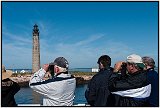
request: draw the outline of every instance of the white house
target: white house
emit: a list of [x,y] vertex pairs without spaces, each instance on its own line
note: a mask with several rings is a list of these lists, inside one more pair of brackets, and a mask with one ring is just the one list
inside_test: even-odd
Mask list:
[[25,70],[21,70],[20,73],[25,73]]
[[92,68],[92,72],[98,72],[100,70],[97,68]]

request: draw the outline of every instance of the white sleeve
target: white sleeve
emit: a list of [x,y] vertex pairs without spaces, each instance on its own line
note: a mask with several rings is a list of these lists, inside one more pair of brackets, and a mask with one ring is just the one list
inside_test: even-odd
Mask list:
[[48,89],[49,89],[46,84],[44,84],[42,83],[46,80],[43,80],[43,78],[46,72],[45,70],[41,68],[40,70],[34,73],[30,80],[29,85],[33,90],[41,94],[46,95],[47,95]]
[[29,85],[33,83],[41,82],[44,81],[43,78],[46,72],[45,70],[41,68],[41,69],[33,74],[30,79]]

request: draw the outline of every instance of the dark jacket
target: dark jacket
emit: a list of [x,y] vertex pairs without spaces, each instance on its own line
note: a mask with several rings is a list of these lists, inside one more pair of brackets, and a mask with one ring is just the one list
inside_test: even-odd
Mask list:
[[123,78],[122,77],[120,74],[116,73],[112,74],[111,78],[110,76],[109,90],[113,92],[111,93],[114,94],[115,100],[114,99],[115,103],[114,107],[115,106],[144,106],[148,106],[148,98],[150,94],[151,90],[151,83],[150,85],[147,81],[147,72],[145,71],[137,71],[136,73],[130,74],[129,74]]
[[158,81],[159,83],[158,78],[159,80],[158,75],[158,73],[152,68],[151,68],[147,70],[147,77],[148,81],[151,85],[151,93],[149,98],[149,102],[151,107],[158,107],[159,105],[159,88],[158,90],[159,86],[158,88],[159,84]]
[[108,98],[110,95],[110,91],[108,89],[108,83],[109,77],[110,77],[112,73],[110,69],[103,69],[105,70],[100,70],[97,74],[93,76],[88,85],[88,87],[85,93],[85,96],[88,103],[89,104],[92,106],[108,106]]
[[20,90],[20,86],[15,82],[11,80],[8,78],[3,80],[2,79],[2,84],[1,88],[2,86],[1,91],[1,103],[2,107],[13,106],[17,106],[16,101],[15,103],[14,95]]

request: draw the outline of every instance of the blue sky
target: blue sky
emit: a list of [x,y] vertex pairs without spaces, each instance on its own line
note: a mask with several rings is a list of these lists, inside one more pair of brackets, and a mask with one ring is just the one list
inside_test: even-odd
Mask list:
[[143,56],[149,56],[155,59],[156,65],[158,65],[158,2],[2,2],[2,63],[8,68],[32,68],[32,32],[34,24],[38,25],[40,32],[40,50],[41,66],[46,63],[52,62],[56,57],[63,56],[68,60],[70,64],[70,68],[91,67],[97,67],[97,60],[100,56],[105,54],[109,55],[112,59],[112,67],[116,61],[125,61],[127,56],[134,53]]

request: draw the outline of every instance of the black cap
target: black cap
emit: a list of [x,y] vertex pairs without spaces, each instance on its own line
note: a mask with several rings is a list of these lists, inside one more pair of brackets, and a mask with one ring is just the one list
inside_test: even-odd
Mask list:
[[55,65],[59,66],[63,68],[67,68],[68,70],[69,65],[68,61],[63,57],[59,57],[55,59],[54,62],[51,62],[50,65]]

